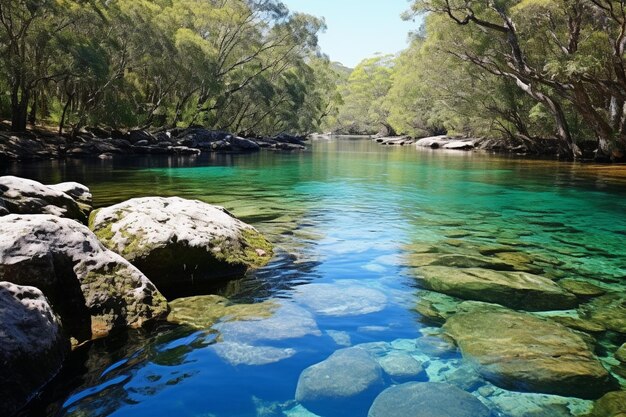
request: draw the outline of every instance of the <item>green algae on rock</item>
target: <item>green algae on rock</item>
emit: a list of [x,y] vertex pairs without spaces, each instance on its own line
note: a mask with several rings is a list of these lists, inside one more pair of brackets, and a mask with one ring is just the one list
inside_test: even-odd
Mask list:
[[506,389],[572,396],[583,398],[596,398],[613,388],[613,380],[595,355],[586,338],[579,333],[548,319],[542,319],[531,314],[513,311],[496,305],[473,302],[462,303],[459,313],[448,319],[443,328],[445,332],[453,338],[460,348],[464,358],[473,363],[482,376],[496,385]]
[[167,318],[168,321],[177,324],[188,325],[198,329],[207,329],[219,321],[223,320],[227,321],[246,320],[268,318],[272,315],[279,306],[276,302],[269,301],[253,304],[233,304],[227,298],[216,295],[207,295],[205,296],[197,296],[177,299],[169,303],[170,307],[170,312]]
[[155,287],[140,271],[119,255],[105,248],[88,228],[72,220],[49,215],[12,215],[0,217],[0,229],[4,230],[0,237],[0,279],[22,285],[34,286],[42,290],[51,303],[54,310],[61,318],[64,331],[78,342],[105,336],[113,331],[128,327],[139,327],[149,321],[162,318],[168,311],[167,302]]
[[560,287],[552,281],[543,277],[522,272],[495,271],[481,268],[465,268],[461,269],[443,266],[429,266],[417,269],[416,277],[420,285],[425,289],[442,293],[467,300],[474,300],[501,304],[513,308],[531,311],[569,309],[577,306],[577,300],[575,296]]
[[145,273],[167,295],[189,292],[190,287],[216,284],[216,280],[242,275],[248,268],[264,266],[272,257],[272,246],[257,230],[235,218],[222,208],[199,201],[177,198],[146,197],[131,200],[92,212],[89,223],[92,230],[108,248],[119,253]]

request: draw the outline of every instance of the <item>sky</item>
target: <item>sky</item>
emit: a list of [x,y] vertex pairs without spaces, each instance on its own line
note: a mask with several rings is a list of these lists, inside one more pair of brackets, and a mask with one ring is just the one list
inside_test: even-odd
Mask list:
[[363,59],[370,57],[378,53],[397,53],[408,46],[408,33],[419,28],[419,22],[406,22],[401,19],[400,14],[410,8],[410,0],[282,0],[292,11],[302,12],[325,18],[327,27],[326,32],[321,34],[319,38],[320,46],[323,52],[330,56],[331,60],[340,62],[346,66],[353,68]]

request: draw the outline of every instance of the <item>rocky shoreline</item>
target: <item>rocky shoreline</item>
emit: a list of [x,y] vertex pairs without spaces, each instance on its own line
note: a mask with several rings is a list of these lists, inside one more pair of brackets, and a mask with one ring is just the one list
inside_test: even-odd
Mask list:
[[382,145],[391,146],[403,146],[412,145],[421,148],[437,150],[472,151],[474,150],[522,156],[534,156],[559,157],[559,149],[557,141],[553,140],[536,140],[531,143],[520,140],[488,138],[471,138],[456,136],[440,135],[431,137],[417,138],[413,138],[408,136],[390,137],[376,137],[374,140]]
[[0,261],[0,362],[4,365],[0,380],[0,416],[12,416],[25,406],[62,368],[72,348],[98,338],[166,319],[170,309],[166,296],[176,293],[192,294],[226,279],[242,275],[248,269],[266,264],[272,258],[272,245],[255,229],[235,218],[223,208],[192,200],[152,197],[130,200],[115,206],[92,211],[90,190],[78,183],[65,183],[48,186],[34,181],[10,176],[0,177]]
[[4,132],[0,130],[0,161],[27,161],[53,159],[98,157],[106,160],[116,155],[183,155],[194,156],[209,152],[256,152],[263,148],[272,150],[295,151],[306,149],[306,138],[285,134],[281,134],[271,137],[262,137],[244,138],[224,131],[213,131],[198,127],[191,127],[186,129],[178,129],[163,130],[152,133],[146,130],[131,130],[124,132],[116,130],[108,130],[96,128],[83,130],[73,137],[58,135],[42,130],[36,130],[20,133]]

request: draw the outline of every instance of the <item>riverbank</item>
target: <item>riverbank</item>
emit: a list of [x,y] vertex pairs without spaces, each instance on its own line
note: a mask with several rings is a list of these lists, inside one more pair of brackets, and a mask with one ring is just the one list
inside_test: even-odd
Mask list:
[[243,138],[228,132],[213,131],[198,127],[184,129],[164,129],[152,133],[146,130],[133,130],[123,131],[111,129],[89,128],[84,129],[74,136],[56,134],[41,127],[18,133],[0,130],[0,161],[27,161],[53,159],[97,157],[101,159],[107,159],[117,155],[199,155],[203,152],[256,152],[263,148],[274,150],[294,151],[306,149],[305,138],[286,134],[282,134],[270,137]]

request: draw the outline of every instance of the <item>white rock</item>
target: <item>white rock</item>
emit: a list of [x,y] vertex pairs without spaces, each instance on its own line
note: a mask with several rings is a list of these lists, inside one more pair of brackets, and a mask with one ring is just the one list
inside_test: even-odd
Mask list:
[[154,286],[140,271],[119,255],[105,248],[88,228],[72,220],[49,215],[12,215],[0,217],[0,279],[18,284],[35,286],[43,291],[51,302],[54,309],[61,317],[66,332],[80,341],[103,336],[120,327],[139,327],[145,322],[162,316],[167,313],[167,302]]

